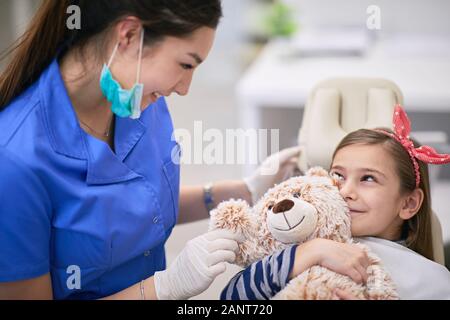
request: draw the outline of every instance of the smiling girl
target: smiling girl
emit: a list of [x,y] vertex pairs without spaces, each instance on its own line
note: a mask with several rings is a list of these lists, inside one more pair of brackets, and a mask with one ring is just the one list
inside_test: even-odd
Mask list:
[[[337,181],[340,192],[350,209],[352,234],[358,242],[368,245],[380,258],[396,284],[401,299],[450,299],[450,272],[444,267],[434,262],[432,243],[431,222],[431,206],[430,187],[427,164],[444,164],[450,162],[450,155],[437,154],[432,148],[425,146],[417,147],[417,142],[410,140],[410,122],[401,106],[396,106],[394,116],[394,131],[382,128],[371,130],[363,129],[350,133],[338,145],[333,155],[330,173]],[[266,270],[257,273],[252,277],[247,275],[252,265],[234,277],[222,294],[222,298],[240,299],[245,296],[250,297],[260,296],[258,287],[267,294],[267,299],[281,290],[288,281],[314,265],[321,265],[339,273],[345,274],[357,281],[366,278],[367,257],[351,244],[338,244],[332,241],[323,239],[315,239],[301,245],[292,247],[256,263],[253,270]],[[267,270],[274,274],[281,260],[285,263],[289,263],[289,270],[276,285],[266,278]],[[349,299],[355,298],[343,292],[336,292],[340,298]]]
[[416,189],[414,173],[408,157],[401,145],[385,134],[376,131],[363,129],[350,134],[340,143],[333,157],[333,162],[330,174],[339,181],[340,192],[348,204],[352,221],[352,235],[356,237],[370,236],[398,242],[428,258],[433,259],[430,215],[431,217],[428,171],[426,164],[421,163],[421,184]]

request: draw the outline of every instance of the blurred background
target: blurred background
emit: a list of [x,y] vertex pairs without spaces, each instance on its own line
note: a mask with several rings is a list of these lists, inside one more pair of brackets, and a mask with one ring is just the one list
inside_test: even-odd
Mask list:
[[[188,97],[171,96],[168,101],[175,127],[193,132],[194,121],[202,121],[204,130],[214,128],[223,131],[243,127],[273,128],[280,130],[280,148],[296,145],[307,93],[318,81],[333,76],[368,76],[388,78],[397,84],[403,92],[407,111],[413,123],[413,135],[420,141],[434,146],[438,151],[450,153],[450,18],[450,2],[446,0],[293,0],[278,1],[257,0],[223,0],[224,17],[218,30],[216,42],[209,58],[196,72]],[[0,0],[0,51],[5,50],[22,33],[38,4],[39,0]],[[431,186],[433,207],[441,221],[445,243],[450,244],[450,165],[439,169],[433,168]],[[182,184],[203,184],[211,181],[242,178],[251,168],[235,165],[202,165],[182,164]],[[172,261],[188,240],[206,231],[208,221],[176,226],[167,244],[168,264]],[[230,265],[226,273],[220,276],[208,290],[193,299],[217,299],[229,279],[241,269]],[[368,18],[375,12],[379,12],[379,25],[367,25]],[[450,250],[447,244],[447,268],[450,263]]]

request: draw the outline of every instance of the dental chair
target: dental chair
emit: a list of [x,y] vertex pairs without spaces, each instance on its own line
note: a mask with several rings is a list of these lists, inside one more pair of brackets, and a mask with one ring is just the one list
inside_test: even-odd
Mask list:
[[[394,107],[397,103],[403,105],[403,96],[397,85],[390,81],[383,79],[361,78],[334,78],[320,82],[310,93],[305,106],[303,119],[299,134],[298,142],[302,150],[299,160],[299,168],[303,173],[313,166],[320,166],[327,169],[331,166],[332,155],[339,142],[350,132],[363,128],[387,127],[392,129],[392,119]],[[431,222],[434,260],[440,264],[445,265],[443,240],[441,226],[436,215],[433,211]]]

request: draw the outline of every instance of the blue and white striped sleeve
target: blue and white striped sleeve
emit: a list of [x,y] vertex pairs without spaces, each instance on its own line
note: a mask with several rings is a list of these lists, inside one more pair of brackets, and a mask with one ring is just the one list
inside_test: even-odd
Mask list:
[[248,267],[234,276],[222,292],[220,298],[222,300],[268,300],[285,287],[288,281],[289,274],[292,270],[295,260],[295,255],[297,244],[288,248],[279,251],[259,261],[252,264]]

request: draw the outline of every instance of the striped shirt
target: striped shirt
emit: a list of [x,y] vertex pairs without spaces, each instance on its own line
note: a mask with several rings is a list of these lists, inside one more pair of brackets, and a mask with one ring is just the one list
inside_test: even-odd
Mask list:
[[220,298],[222,300],[268,300],[285,287],[289,279],[288,278],[294,264],[297,245],[278,251],[272,255],[252,264],[248,267],[234,276],[222,292]]

